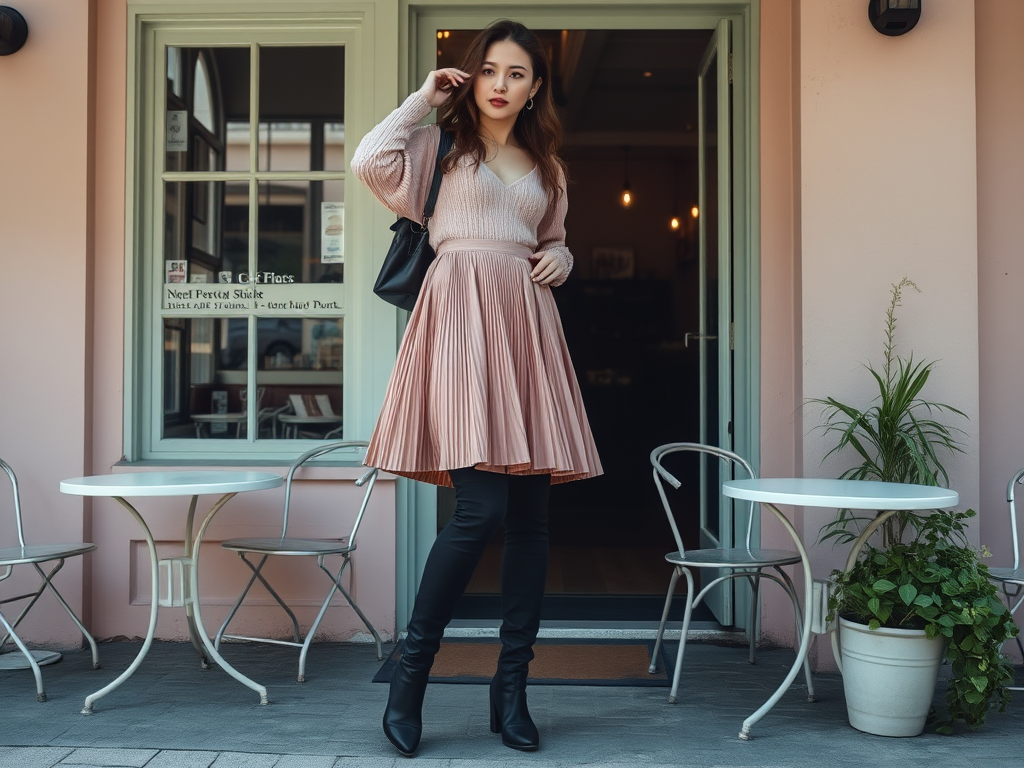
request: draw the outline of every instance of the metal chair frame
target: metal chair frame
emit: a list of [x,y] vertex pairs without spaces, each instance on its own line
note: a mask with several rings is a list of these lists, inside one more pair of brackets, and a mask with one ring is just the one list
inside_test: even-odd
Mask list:
[[[654,674],[672,601],[679,578],[684,576],[687,584],[686,603],[669,702],[676,703],[687,636],[693,608],[698,606],[712,588],[731,579],[744,578],[750,583],[752,592],[749,625],[749,662],[754,665],[757,633],[757,613],[760,582],[764,578],[779,584],[791,598],[794,610],[797,636],[802,635],[802,622],[799,601],[794,583],[782,566],[801,564],[801,556],[797,551],[756,549],[751,547],[755,506],[753,502],[749,502],[744,548],[685,549],[663,482],[678,490],[683,484],[661,465],[664,457],[677,452],[694,452],[711,456],[740,467],[752,478],[757,477],[751,465],[739,455],[717,447],[694,443],[681,442],[665,444],[654,449],[650,457],[653,468],[653,477],[678,549],[665,555],[666,561],[674,566],[657,635],[649,673]],[[729,571],[708,582],[695,595],[693,569],[712,569]],[[814,689],[809,663],[805,657],[803,664],[809,700],[814,701]],[[764,572],[768,568],[774,569],[775,573]]]
[[[1014,614],[1024,603],[1024,570],[1021,566],[1020,559],[1020,551],[1015,504],[1015,485],[1024,484],[1024,467],[1016,472],[1007,485],[1006,497],[1009,507],[1013,553],[1013,568],[989,568],[989,578],[1001,587],[1012,620]],[[1024,647],[1020,635],[1015,638],[1020,651],[1024,656]],[[1018,686],[1009,689],[1019,691],[1024,689]]]
[[[351,561],[351,555],[356,549],[356,537],[370,498],[378,473],[377,468],[371,468],[356,481],[354,485],[366,488],[360,508],[348,537],[340,539],[289,538],[288,531],[293,480],[298,469],[313,459],[338,450],[364,448],[369,444],[361,441],[342,441],[321,446],[308,451],[295,460],[286,477],[282,527],[280,538],[247,538],[233,539],[222,542],[221,547],[235,552],[253,573],[215,636],[215,648],[219,648],[222,639],[232,639],[301,648],[297,682],[305,682],[305,665],[310,645],[335,593],[340,592],[374,637],[378,661],[383,659],[381,637],[342,584],[342,578]],[[318,566],[333,583],[316,617],[303,640],[295,614],[263,575],[262,568],[270,556],[301,557],[315,557]],[[258,580],[289,616],[293,626],[294,641],[229,634],[226,631],[252,586]],[[325,564],[325,559],[333,554],[342,557],[336,574]],[[254,564],[246,555],[259,555],[260,559]]]
[[[96,544],[89,543],[27,545],[25,540],[18,482],[13,468],[0,458],[0,468],[7,474],[12,486],[16,525],[19,546],[0,548],[0,568],[5,569],[0,576],[0,583],[10,577],[16,565],[32,565],[42,581],[36,591],[0,599],[0,606],[23,600],[30,600],[12,623],[0,612],[0,622],[6,633],[0,640],[0,648],[10,639],[27,659],[35,679],[38,701],[45,702],[46,698],[40,667],[35,657],[16,632],[18,626],[45,591],[49,589],[74,622],[90,645],[94,670],[100,668],[97,643],[51,581],[62,568],[66,558],[83,555],[96,549]],[[42,564],[56,563],[48,572],[43,570]]]

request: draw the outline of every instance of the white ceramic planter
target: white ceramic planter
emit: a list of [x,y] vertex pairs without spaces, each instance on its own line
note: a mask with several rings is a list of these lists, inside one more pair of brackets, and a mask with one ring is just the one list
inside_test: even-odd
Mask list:
[[923,630],[882,628],[870,631],[866,625],[839,619],[842,672],[850,725],[860,731],[883,736],[906,737],[919,735],[923,730],[933,697],[944,650],[943,637],[928,638]]

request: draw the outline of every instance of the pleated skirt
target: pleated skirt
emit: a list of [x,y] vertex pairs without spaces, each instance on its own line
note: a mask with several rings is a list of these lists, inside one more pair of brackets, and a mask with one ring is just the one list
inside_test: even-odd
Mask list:
[[512,474],[550,474],[554,484],[603,474],[550,286],[535,285],[530,278],[532,251],[523,245],[481,240],[455,240],[442,244],[428,272],[403,339],[364,463],[430,484],[452,486],[448,470],[465,467]]

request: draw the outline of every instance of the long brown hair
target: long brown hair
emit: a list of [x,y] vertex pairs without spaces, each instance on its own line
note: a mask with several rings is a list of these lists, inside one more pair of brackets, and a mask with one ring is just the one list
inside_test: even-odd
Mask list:
[[[554,199],[563,193],[561,178],[565,176],[566,168],[558,153],[562,137],[562,128],[554,107],[551,91],[550,69],[546,52],[537,37],[521,23],[509,20],[498,20],[479,33],[469,46],[460,68],[474,77],[480,73],[488,50],[493,43],[508,41],[513,42],[525,51],[531,59],[534,82],[541,77],[542,84],[533,98],[533,109],[522,111],[516,121],[513,132],[518,144],[529,153],[537,164],[543,187]],[[454,148],[441,164],[445,173],[450,172],[463,157],[471,157],[477,166],[486,159],[486,146],[478,134],[479,119],[472,86],[454,89],[452,96],[438,110],[440,127],[454,133]]]

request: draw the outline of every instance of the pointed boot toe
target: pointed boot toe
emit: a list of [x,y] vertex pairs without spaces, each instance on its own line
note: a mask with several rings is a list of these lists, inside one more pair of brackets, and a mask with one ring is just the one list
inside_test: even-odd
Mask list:
[[422,728],[409,723],[395,722],[390,721],[386,711],[383,721],[383,730],[387,738],[404,757],[412,757],[418,748],[422,732]]
[[413,674],[400,662],[392,678],[387,705],[382,720],[383,731],[389,740],[403,756],[411,757],[418,748],[422,732],[422,707],[429,673],[429,669]]

